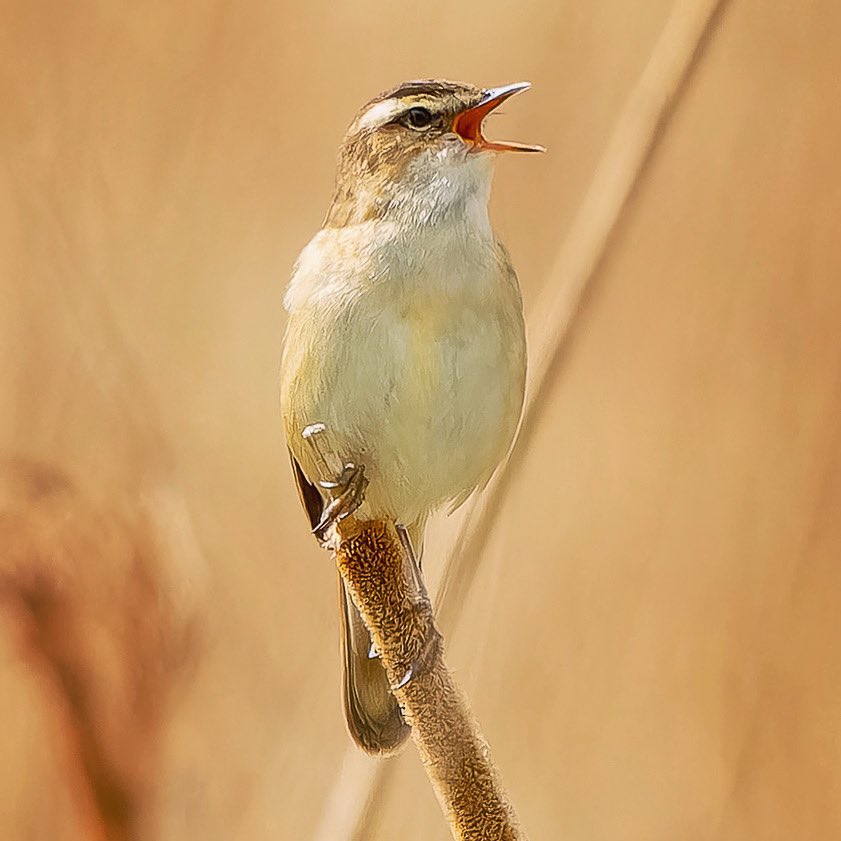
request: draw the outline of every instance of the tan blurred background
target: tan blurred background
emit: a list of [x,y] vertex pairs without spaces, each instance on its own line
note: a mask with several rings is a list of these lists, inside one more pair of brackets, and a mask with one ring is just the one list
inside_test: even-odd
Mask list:
[[[648,61],[675,0],[450,4],[205,2],[136,4],[3,2],[0,32],[0,551],[0,837],[11,839],[311,839],[358,771],[361,792],[369,765],[349,752],[340,710],[335,572],[308,534],[290,478],[279,428],[276,377],[284,321],[281,298],[291,264],[327,209],[336,143],[357,106],[405,77],[442,76],[491,85],[530,78],[535,88],[495,120],[494,133],[550,147],[544,158],[501,162],[491,211],[519,269],[529,318],[540,293],[565,281],[551,269],[626,99]],[[834,0],[731,0],[717,20],[612,238],[552,378],[525,462],[502,506],[473,592],[448,640],[450,660],[468,691],[532,839],[832,839],[841,837],[841,302],[840,5]],[[369,841],[445,841],[448,832],[411,747],[375,795],[357,837]]]

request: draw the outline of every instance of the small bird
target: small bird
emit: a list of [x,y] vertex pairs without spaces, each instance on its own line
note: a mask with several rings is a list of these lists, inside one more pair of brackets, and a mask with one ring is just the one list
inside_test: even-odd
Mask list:
[[[281,409],[295,478],[314,531],[319,534],[340,515],[343,500],[354,493],[357,519],[391,519],[419,560],[428,516],[445,505],[455,508],[486,483],[513,443],[523,405],[526,356],[521,294],[508,252],[495,236],[489,220],[488,205],[495,155],[507,151],[543,151],[541,147],[486,139],[481,128],[485,117],[505,100],[531,86],[526,82],[488,89],[442,80],[408,81],[374,98],[359,111],[339,147],[335,192],[322,228],[298,256],[284,301],[288,316],[281,370]],[[342,586],[345,714],[351,736],[367,753],[383,754],[395,751],[409,733],[357,609]]]

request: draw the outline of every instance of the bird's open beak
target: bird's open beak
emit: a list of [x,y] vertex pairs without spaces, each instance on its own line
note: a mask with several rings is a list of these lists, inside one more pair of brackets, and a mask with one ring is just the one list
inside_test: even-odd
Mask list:
[[508,98],[531,87],[530,82],[521,82],[486,90],[481,100],[475,105],[458,114],[454,121],[453,130],[476,151],[512,151],[541,152],[545,151],[544,147],[537,145],[529,145],[506,141],[489,141],[482,135],[482,124],[485,117]]

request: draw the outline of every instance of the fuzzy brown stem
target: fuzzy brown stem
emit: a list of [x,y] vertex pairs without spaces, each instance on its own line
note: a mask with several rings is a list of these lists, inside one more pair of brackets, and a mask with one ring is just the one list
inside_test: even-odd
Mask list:
[[392,685],[398,685],[411,667],[413,675],[406,685],[394,692],[412,729],[413,738],[455,838],[467,841],[526,841],[485,742],[466,699],[444,663],[442,640],[434,624],[432,608],[425,594],[418,595],[406,574],[408,559],[393,524],[387,521],[359,522],[349,517],[340,525],[341,538],[337,554],[337,565],[373,638]]

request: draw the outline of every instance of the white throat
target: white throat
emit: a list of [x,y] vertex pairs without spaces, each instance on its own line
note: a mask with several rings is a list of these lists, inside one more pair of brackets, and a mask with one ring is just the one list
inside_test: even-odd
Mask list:
[[409,224],[412,228],[452,224],[466,227],[478,235],[491,236],[488,208],[493,170],[493,155],[466,153],[460,149],[445,148],[432,155],[424,156],[413,164],[403,181],[403,187],[389,203],[385,217],[402,227]]

